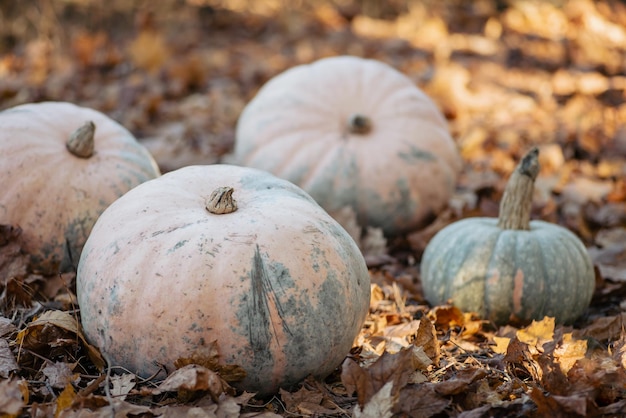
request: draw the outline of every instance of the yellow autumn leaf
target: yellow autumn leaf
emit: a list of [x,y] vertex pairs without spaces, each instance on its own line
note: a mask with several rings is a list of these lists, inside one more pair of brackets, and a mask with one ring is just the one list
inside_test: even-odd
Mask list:
[[517,338],[522,342],[527,344],[531,347],[541,347],[544,343],[553,339],[555,324],[555,318],[551,317],[545,317],[540,321],[533,321],[528,327],[518,330],[516,333]]
[[55,414],[55,418],[59,417],[60,413],[71,406],[76,396],[76,392],[70,383],[68,383],[65,388],[57,398],[57,402]]
[[496,344],[496,346],[492,348],[494,352],[500,354],[506,354],[510,342],[510,338],[503,337],[499,337],[495,336],[493,338]]
[[554,350],[554,355],[560,366],[562,372],[566,375],[576,362],[578,360],[585,357],[587,350],[587,340],[577,340],[572,337],[572,333],[568,333],[563,335],[562,343]]

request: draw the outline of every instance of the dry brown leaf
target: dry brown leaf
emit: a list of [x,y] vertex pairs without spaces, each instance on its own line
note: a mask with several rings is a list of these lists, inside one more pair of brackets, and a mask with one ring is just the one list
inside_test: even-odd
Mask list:
[[205,367],[194,364],[190,364],[180,368],[172,373],[158,386],[157,391],[163,392],[174,391],[203,392],[207,391],[213,399],[218,399],[221,394],[228,388],[228,384],[224,380],[220,378],[219,374]]
[[409,414],[408,416],[416,418],[429,418],[441,413],[452,404],[450,399],[445,398],[436,392],[434,384],[426,383],[408,386],[405,390],[400,392],[399,398],[394,409],[394,412]]
[[356,418],[391,418],[393,414],[392,410],[397,400],[397,396],[392,395],[392,390],[394,385],[393,381],[387,381],[370,399],[362,409],[360,405],[356,405],[352,415]]
[[8,341],[3,338],[0,341],[0,377],[7,379],[11,374],[19,369],[19,367],[16,361],[15,356],[10,348]]
[[50,386],[57,389],[61,389],[65,388],[69,384],[70,384],[78,377],[73,374],[72,370],[68,364],[63,362],[47,362],[45,367],[42,370],[42,372],[46,377]]
[[0,381],[0,414],[12,416],[17,416],[25,405],[23,394],[21,388],[21,381],[16,379],[4,379]]
[[17,344],[24,348],[37,351],[54,344],[61,343],[66,344],[78,338],[87,351],[88,355],[95,366],[101,370],[104,368],[105,362],[100,353],[95,347],[88,343],[81,330],[78,323],[78,319],[64,311],[51,310],[45,312],[37,318],[28,324],[28,326],[19,332],[16,339]]
[[413,344],[423,349],[425,354],[430,358],[435,366],[438,366],[441,355],[439,342],[436,335],[436,331],[435,327],[428,317],[424,316],[420,320],[419,326]]
[[466,391],[469,385],[481,379],[485,378],[488,374],[487,368],[478,368],[470,367],[468,368],[457,371],[452,378],[435,384],[435,389],[437,393],[443,396],[455,395]]
[[205,346],[202,350],[192,353],[190,357],[182,358],[177,359],[174,363],[175,367],[180,369],[181,368],[188,365],[199,365],[218,373],[223,380],[230,383],[242,380],[247,375],[244,369],[237,365],[228,365],[220,364],[220,356],[217,341],[212,341],[211,343]]
[[303,414],[307,416],[327,416],[335,414],[338,410],[329,408],[328,405],[324,405],[325,395],[318,390],[312,390],[303,386],[297,392],[289,392],[281,388],[279,393],[285,405],[285,409],[289,412],[296,414]]

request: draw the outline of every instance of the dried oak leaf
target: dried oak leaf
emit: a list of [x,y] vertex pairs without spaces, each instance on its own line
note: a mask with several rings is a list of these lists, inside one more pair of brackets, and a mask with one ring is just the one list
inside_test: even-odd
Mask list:
[[136,383],[136,376],[131,373],[124,373],[126,374],[112,376],[110,380],[112,384],[111,395],[121,400],[125,400],[127,394],[135,387]]

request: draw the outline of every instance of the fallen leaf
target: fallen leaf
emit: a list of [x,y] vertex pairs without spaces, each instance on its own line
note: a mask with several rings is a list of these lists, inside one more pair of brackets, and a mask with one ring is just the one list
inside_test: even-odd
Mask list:
[[506,354],[508,347],[509,344],[511,339],[506,337],[502,337],[494,336],[493,338],[496,345],[491,347],[495,353],[502,354]]
[[221,378],[230,383],[242,380],[246,375],[245,369],[237,365],[225,365],[220,363],[220,358],[217,341],[213,341],[205,347],[202,351],[197,351],[188,357],[178,359],[174,362],[175,368],[181,368],[185,366],[193,364],[202,366],[219,374]]
[[409,416],[415,418],[429,418],[441,413],[451,405],[452,401],[442,396],[436,392],[434,384],[426,383],[408,386],[400,392],[398,401],[395,406],[394,412],[407,414]]
[[544,317],[544,319],[540,321],[533,320],[530,325],[516,332],[518,340],[532,348],[540,348],[544,343],[552,340],[554,335],[555,323],[555,319],[550,317]]
[[422,348],[424,352],[432,361],[435,366],[438,366],[441,355],[439,342],[436,335],[436,330],[434,324],[425,316],[420,319],[419,326],[417,330],[413,344]]
[[435,384],[435,388],[436,392],[443,396],[456,395],[467,390],[467,387],[476,381],[484,378],[488,375],[488,371],[484,368],[480,367],[481,368],[469,368],[460,370],[457,372],[449,379]]
[[129,373],[124,373],[126,374],[112,376],[110,380],[112,384],[111,395],[116,397],[117,399],[124,400],[126,399],[126,396],[135,386],[136,375]]
[[285,405],[285,409],[289,412],[296,414],[303,414],[307,416],[322,416],[331,415],[337,412],[337,410],[329,408],[323,405],[325,399],[324,394],[317,390],[311,390],[303,386],[297,392],[289,392],[283,389],[280,390],[280,395]]
[[62,389],[66,387],[74,381],[75,377],[71,369],[67,363],[61,362],[47,362],[46,366],[42,369],[42,373],[46,376],[49,384],[54,388],[58,389]]
[[228,387],[227,383],[221,379],[218,373],[199,365],[194,364],[190,364],[178,369],[172,373],[157,387],[157,391],[165,392],[172,391],[179,391],[198,392],[207,391],[213,399],[217,399]]
[[65,388],[57,398],[56,403],[55,418],[61,416],[62,412],[67,409],[71,407],[73,403],[76,396],[76,393],[72,385],[68,383]]
[[0,341],[0,377],[4,378],[8,378],[12,372],[17,371],[19,368],[14,355],[11,349],[7,340],[3,338]]
[[553,354],[559,365],[562,372],[566,375],[576,362],[577,361],[585,357],[587,350],[587,340],[578,340],[573,338],[571,333],[564,334],[561,342],[554,350]]
[[20,385],[21,385],[20,380],[14,379],[5,379],[0,381],[0,414],[12,416],[17,416],[25,405],[24,399]]
[[363,409],[358,405],[356,405],[353,414],[353,418],[391,418],[393,414],[392,410],[397,400],[391,393],[394,385],[392,381],[387,381],[379,391],[374,394],[366,404]]

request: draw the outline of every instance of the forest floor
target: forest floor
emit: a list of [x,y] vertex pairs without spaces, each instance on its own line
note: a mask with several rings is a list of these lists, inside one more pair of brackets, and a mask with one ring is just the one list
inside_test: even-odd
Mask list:
[[[160,382],[142,380],[129,373],[108,373],[97,368],[98,356],[84,339],[78,325],[72,274],[48,278],[13,270],[18,256],[9,229],[0,229],[0,271],[3,316],[0,320],[0,412],[6,416],[92,416],[297,417],[302,416],[409,417],[613,417],[626,416],[626,53],[626,4],[616,1],[566,0],[542,1],[501,1],[251,0],[98,1],[94,0],[29,1],[0,4],[0,110],[24,103],[49,100],[67,101],[101,110],[129,129],[152,152],[164,173],[187,165],[216,163],[233,148],[237,117],[264,82],[290,67],[329,56],[346,54],[378,59],[403,72],[435,100],[447,119],[465,164],[450,204],[428,227],[392,242],[376,242],[371,249],[372,300],[367,321],[343,367],[323,381],[309,380],[264,401],[221,385],[217,391],[190,375],[181,379],[177,390],[159,390]],[[556,325],[550,317],[523,327],[497,326],[450,306],[429,306],[422,297],[418,267],[425,246],[437,231],[455,220],[472,216],[496,216],[504,187],[519,158],[533,145],[541,149],[541,171],[537,180],[532,216],[567,227],[586,244],[596,267],[596,290],[590,307],[573,326]]]

